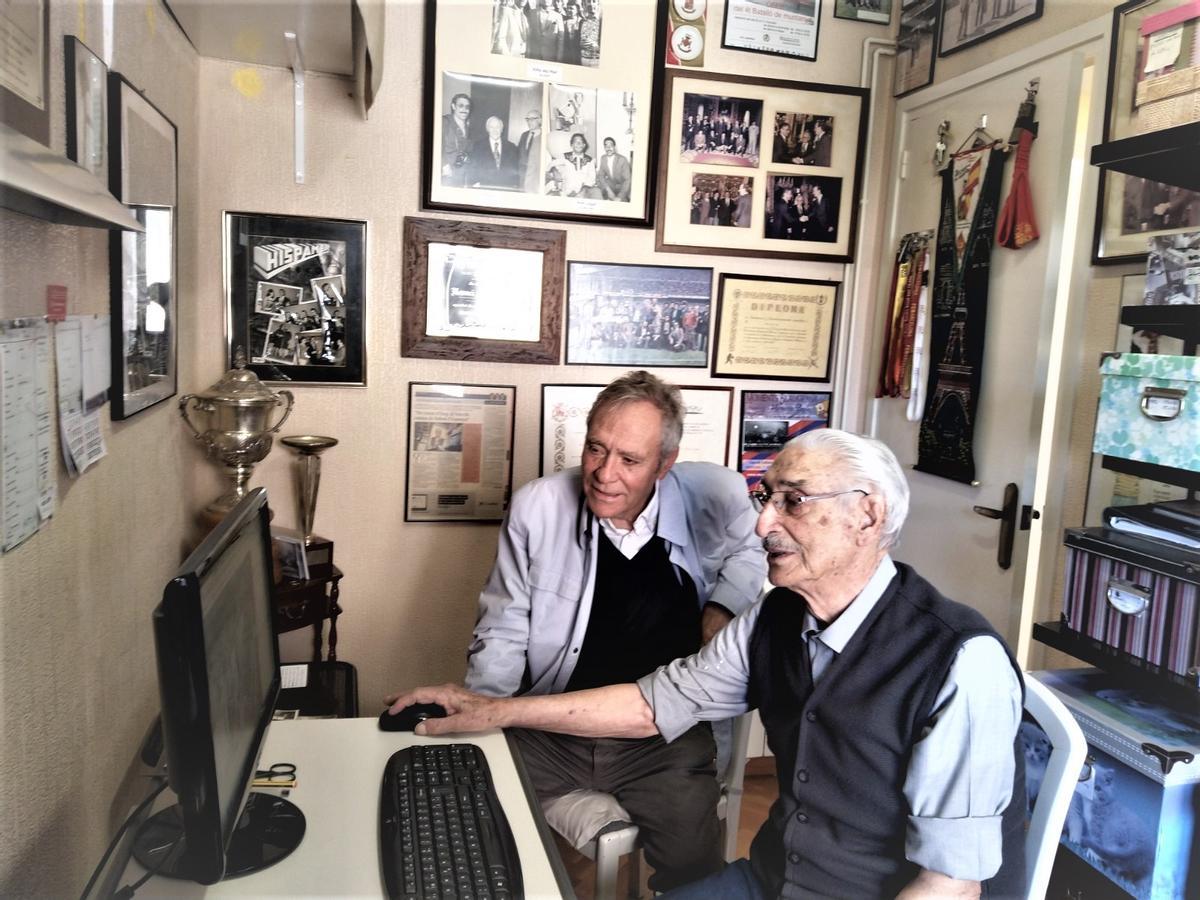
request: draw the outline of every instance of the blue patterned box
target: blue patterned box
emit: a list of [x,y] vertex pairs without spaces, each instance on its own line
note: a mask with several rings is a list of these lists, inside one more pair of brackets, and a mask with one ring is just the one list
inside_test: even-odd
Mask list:
[[[1169,708],[1152,696],[1130,690],[1110,674],[1094,669],[1031,672],[1065,703],[1079,723],[1088,742],[1088,756],[1073,798],[1060,843],[1137,900],[1180,900],[1200,896],[1200,846],[1196,829],[1200,798],[1197,782],[1200,778],[1200,711]],[[1039,758],[1037,742],[1026,741],[1027,791],[1036,779]]]
[[1102,386],[1093,450],[1101,454],[1200,472],[1200,357],[1121,353],[1104,355],[1101,365]]

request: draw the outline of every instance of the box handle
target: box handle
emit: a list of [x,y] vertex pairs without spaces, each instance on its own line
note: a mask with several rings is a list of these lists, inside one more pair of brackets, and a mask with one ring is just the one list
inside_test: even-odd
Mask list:
[[1148,608],[1150,599],[1150,589],[1121,579],[1111,578],[1108,582],[1106,592],[1106,598],[1109,604],[1120,613],[1136,616],[1141,614]]
[[1142,396],[1140,400],[1140,409],[1145,417],[1158,421],[1169,421],[1178,417],[1183,409],[1183,403],[1188,391],[1177,389],[1147,386],[1142,389]]

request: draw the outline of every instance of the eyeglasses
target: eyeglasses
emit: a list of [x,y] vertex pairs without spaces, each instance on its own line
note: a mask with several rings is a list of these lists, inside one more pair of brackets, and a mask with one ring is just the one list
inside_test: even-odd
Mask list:
[[770,504],[779,513],[791,516],[798,515],[803,505],[813,501],[827,499],[851,493],[858,493],[868,497],[870,492],[860,489],[855,489],[808,495],[789,489],[770,490],[761,484],[748,492],[756,512],[761,512]]

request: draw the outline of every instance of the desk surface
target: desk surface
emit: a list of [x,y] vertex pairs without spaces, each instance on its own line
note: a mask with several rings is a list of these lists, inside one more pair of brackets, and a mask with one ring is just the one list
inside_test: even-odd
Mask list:
[[[517,842],[527,899],[560,897],[560,889],[503,732],[497,731],[443,738],[427,738],[408,733],[381,733],[375,717],[354,719],[288,720],[274,722],[269,729],[260,760],[262,768],[276,762],[294,762],[297,767],[297,786],[287,797],[305,813],[307,830],[299,847],[285,860],[260,872],[208,886],[160,877],[152,878],[138,893],[138,897],[383,897],[385,893],[379,861],[378,833],[379,799],[383,770],[389,757],[401,747],[419,743],[475,743],[486,753],[496,791]],[[126,878],[145,871],[131,861]]]

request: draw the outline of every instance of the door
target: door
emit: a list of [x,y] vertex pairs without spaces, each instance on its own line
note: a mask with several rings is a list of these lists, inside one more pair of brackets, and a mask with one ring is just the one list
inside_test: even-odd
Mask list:
[[[919,423],[906,420],[904,399],[873,400],[867,429],[894,449],[907,471],[912,491],[909,517],[893,557],[910,564],[948,596],[979,609],[1015,649],[1022,630],[1021,601],[1030,531],[1020,529],[1020,507],[1033,502],[1039,475],[1037,462],[1046,396],[1055,396],[1056,358],[1061,357],[1063,339],[1053,340],[1056,304],[1068,301],[1073,266],[1087,268],[1076,223],[1091,221],[1091,209],[1083,210],[1080,187],[1087,143],[1076,139],[1081,108],[1084,129],[1094,115],[1084,72],[1095,57],[1103,64],[1103,48],[1095,36],[1060,38],[1018,55],[1016,67],[989,66],[931,89],[933,96],[905,98],[898,107],[894,151],[898,175],[891,200],[892,220],[888,247],[894,248],[903,233],[937,228],[941,181],[932,161],[940,122],[950,120],[949,151],[954,152],[986,113],[988,133],[1006,139],[1030,79],[1040,79],[1036,118],[1042,125],[1031,154],[1030,181],[1041,238],[1019,251],[993,247],[981,388],[974,431],[975,484],[967,485],[914,470]],[[1009,569],[997,564],[1002,522],[976,513],[975,507],[1000,509],[1015,484],[1018,521]],[[1001,202],[1008,196],[1013,160],[1006,160]]]

